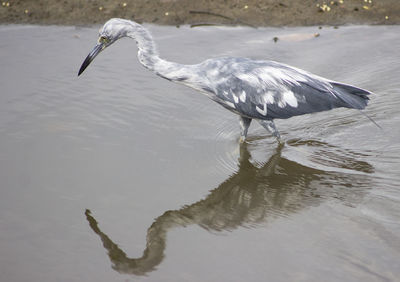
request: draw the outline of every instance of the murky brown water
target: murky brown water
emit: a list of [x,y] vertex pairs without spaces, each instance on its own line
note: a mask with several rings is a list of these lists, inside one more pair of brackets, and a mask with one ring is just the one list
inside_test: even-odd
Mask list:
[[[400,277],[400,79],[399,26],[347,27],[338,29],[294,28],[275,29],[225,28],[181,28],[150,26],[163,57],[184,63],[196,63],[211,56],[229,55],[271,59],[287,63],[333,79],[357,85],[376,92],[367,111],[384,129],[379,129],[356,111],[345,108],[276,122],[287,144],[281,147],[255,122],[250,129],[249,142],[240,148],[237,141],[239,133],[237,117],[195,91],[159,78],[138,65],[134,41],[124,39],[102,53],[81,77],[76,76],[79,66],[96,41],[97,28],[20,26],[0,26],[0,57],[0,281],[375,281],[394,281]],[[317,31],[322,34],[317,39],[307,35]],[[275,43],[271,40],[275,35],[283,39]]]

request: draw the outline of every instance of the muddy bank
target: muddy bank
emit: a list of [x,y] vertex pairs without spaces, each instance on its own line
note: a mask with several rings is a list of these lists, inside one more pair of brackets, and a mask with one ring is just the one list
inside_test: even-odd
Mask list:
[[400,0],[342,0],[332,1],[310,0],[239,0],[235,1],[219,0],[150,0],[77,0],[65,1],[43,0],[10,0],[1,2],[0,11],[0,23],[62,24],[73,25],[87,25],[101,23],[112,17],[119,17],[133,19],[139,22],[173,25],[190,24],[210,24],[268,26],[323,25],[364,24],[400,24]]

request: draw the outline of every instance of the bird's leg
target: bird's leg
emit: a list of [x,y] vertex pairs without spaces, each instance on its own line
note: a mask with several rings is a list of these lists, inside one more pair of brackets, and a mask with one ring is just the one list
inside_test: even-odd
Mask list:
[[280,134],[275,125],[273,121],[274,120],[259,120],[259,123],[266,129],[275,137],[276,137],[279,143],[283,142],[281,140]]
[[247,117],[240,116],[240,120],[239,121],[241,129],[241,133],[240,135],[239,142],[242,143],[244,142],[247,136],[248,130],[249,127],[252,120],[251,118],[247,118]]

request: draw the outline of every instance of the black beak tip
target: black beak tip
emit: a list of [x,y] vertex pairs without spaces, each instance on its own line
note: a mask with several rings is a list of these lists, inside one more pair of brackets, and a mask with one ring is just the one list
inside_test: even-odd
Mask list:
[[78,76],[78,77],[83,73],[84,69],[82,67],[79,69]]
[[82,64],[78,72],[78,76],[80,76],[84,71],[90,63],[92,59],[89,55]]
[[103,44],[99,44],[95,46],[95,47],[89,54],[85,59],[80,68],[78,72],[78,76],[80,76],[83,72],[89,65],[98,54],[104,49]]

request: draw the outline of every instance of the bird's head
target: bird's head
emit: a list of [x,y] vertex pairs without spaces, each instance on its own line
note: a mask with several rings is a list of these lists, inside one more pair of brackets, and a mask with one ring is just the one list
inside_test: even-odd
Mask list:
[[123,37],[127,36],[129,22],[126,20],[114,18],[106,22],[102,28],[100,28],[98,41],[96,45],[86,58],[79,69],[78,76],[83,72],[99,53],[119,39]]

